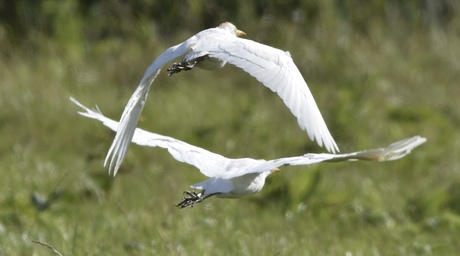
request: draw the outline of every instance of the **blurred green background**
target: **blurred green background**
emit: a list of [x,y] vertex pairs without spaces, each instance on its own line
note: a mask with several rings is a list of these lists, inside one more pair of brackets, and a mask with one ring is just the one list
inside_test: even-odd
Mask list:
[[[133,1],[20,0],[0,2],[0,255],[48,255],[54,252],[32,241],[46,242],[65,255],[457,255],[460,248],[460,175],[459,171],[460,135],[459,81],[460,77],[460,3],[454,0],[288,1]],[[193,167],[176,161],[164,150],[132,146],[117,178],[109,177],[102,164],[114,134],[96,122],[76,115],[78,108],[67,99],[72,96],[88,106],[98,105],[107,116],[118,120],[125,105],[150,62],[164,50],[207,28],[230,20],[253,40],[289,51],[308,84],[332,134],[343,152],[380,147],[409,136],[422,135],[429,141],[402,160],[384,163],[335,163],[283,168],[281,172],[270,176],[262,193],[236,200],[211,198],[191,209],[181,210],[173,206],[181,200],[182,191],[205,178]],[[296,120],[277,96],[243,71],[229,65],[215,72],[197,70],[168,77],[164,70],[153,84],[139,127],[176,138],[229,157],[275,158],[323,151],[298,128]]]

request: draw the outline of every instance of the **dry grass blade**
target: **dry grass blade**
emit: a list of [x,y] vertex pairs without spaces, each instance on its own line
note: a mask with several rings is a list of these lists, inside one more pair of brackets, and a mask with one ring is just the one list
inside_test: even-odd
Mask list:
[[44,242],[36,241],[37,240],[33,240],[31,241],[37,244],[39,244],[48,248],[58,255],[61,256],[63,255],[52,246]]

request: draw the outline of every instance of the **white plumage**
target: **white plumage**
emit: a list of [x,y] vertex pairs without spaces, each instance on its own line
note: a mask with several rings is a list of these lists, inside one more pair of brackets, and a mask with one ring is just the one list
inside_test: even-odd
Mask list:
[[[210,178],[209,179],[193,185],[191,187],[196,189],[203,190],[199,193],[186,191],[187,195],[182,202],[177,205],[181,208],[194,205],[208,197],[213,195],[224,198],[235,198],[258,192],[263,188],[265,182],[265,178],[280,167],[286,165],[308,165],[323,162],[332,162],[362,160],[373,161],[387,161],[399,159],[410,153],[412,149],[424,143],[426,139],[420,136],[416,136],[399,141],[392,144],[385,148],[374,149],[344,154],[307,154],[300,156],[288,157],[270,160],[259,160],[248,158],[230,159],[220,155],[173,138],[153,133],[137,128],[134,133],[132,138],[132,142],[144,146],[165,148],[177,160],[194,166],[199,169],[201,173]],[[111,129],[115,131],[118,129],[119,123],[108,118],[102,115],[101,111],[95,111],[87,108],[72,98],[73,102],[85,110],[87,112],[79,112],[81,115],[98,120]]]
[[183,42],[166,50],[149,66],[135,91],[124,109],[116,135],[107,155],[104,166],[110,161],[109,173],[113,170],[115,175],[126,154],[148,94],[149,88],[164,64],[185,55],[181,63],[176,63],[168,70],[171,74],[190,69],[195,66],[207,69],[215,69],[224,66],[227,62],[241,68],[280,96],[286,105],[297,118],[300,127],[307,132],[310,138],[331,152],[338,152],[338,148],[323,119],[312,95],[306,83],[291,57],[289,53],[284,51],[246,39],[238,38],[245,33],[238,30],[233,24],[226,22],[217,27],[202,31]]

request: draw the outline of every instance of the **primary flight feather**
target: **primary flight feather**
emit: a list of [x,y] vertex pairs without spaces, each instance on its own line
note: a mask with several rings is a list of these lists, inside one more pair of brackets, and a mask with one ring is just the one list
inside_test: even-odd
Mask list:
[[122,114],[116,135],[105,160],[104,165],[110,162],[109,173],[113,170],[115,176],[126,154],[135,130],[150,87],[163,66],[174,59],[184,56],[182,61],[168,69],[170,76],[183,70],[191,70],[194,66],[210,70],[223,67],[227,62],[241,68],[273,91],[277,93],[298,120],[299,126],[308,133],[310,138],[331,152],[338,152],[338,148],[325,123],[310,91],[304,79],[288,53],[272,47],[238,37],[246,34],[227,21],[217,27],[202,31],[183,42],[169,48],[153,61],[146,71],[137,88],[128,102]]
[[[235,198],[258,192],[263,188],[265,182],[265,178],[272,173],[278,171],[278,167],[286,165],[306,165],[324,162],[357,161],[357,160],[378,161],[387,161],[399,159],[410,153],[412,149],[424,143],[426,139],[420,136],[416,136],[399,141],[392,144],[385,148],[380,148],[344,154],[307,154],[300,156],[288,157],[270,160],[255,159],[247,158],[231,159],[173,138],[153,133],[137,128],[133,134],[132,142],[142,146],[159,147],[167,149],[172,156],[178,161],[187,163],[196,167],[209,179],[190,186],[193,188],[201,190],[201,192],[186,191],[187,196],[176,206],[182,208],[194,205],[213,195],[223,198]],[[79,112],[81,115],[98,120],[111,129],[115,131],[118,129],[119,123],[106,117],[98,110],[91,110],[84,106],[74,99],[70,98],[73,102],[85,110],[85,112]]]

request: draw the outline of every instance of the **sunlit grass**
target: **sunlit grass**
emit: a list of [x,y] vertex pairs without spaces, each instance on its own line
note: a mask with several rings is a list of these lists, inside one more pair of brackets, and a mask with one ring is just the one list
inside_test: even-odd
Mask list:
[[[22,255],[51,253],[48,248],[35,244],[32,240],[46,242],[64,255],[111,255],[116,254],[165,255],[344,255],[348,252],[357,255],[455,255],[459,249],[460,221],[459,164],[457,160],[460,150],[458,97],[460,76],[458,55],[460,42],[454,33],[439,32],[444,40],[433,38],[425,31],[419,31],[412,37],[393,37],[389,31],[366,36],[352,31],[339,35],[320,29],[309,39],[288,30],[297,38],[288,42],[295,61],[304,75],[331,130],[343,152],[382,146],[403,138],[418,134],[429,138],[427,143],[402,160],[386,163],[346,163],[283,168],[282,172],[270,176],[263,191],[256,195],[236,200],[209,199],[192,209],[179,210],[173,205],[181,199],[183,189],[204,178],[195,168],[175,161],[163,150],[132,146],[117,178],[108,177],[102,163],[114,134],[98,124],[77,115],[77,109],[68,99],[71,95],[87,106],[98,105],[107,116],[117,119],[149,62],[166,47],[176,42],[159,42],[153,39],[151,44],[128,41],[108,41],[95,44],[83,54],[68,53],[59,46],[51,46],[35,53],[15,52],[0,62],[1,93],[0,132],[0,165],[3,171],[0,189],[0,254],[17,254]],[[230,157],[272,158],[325,151],[308,140],[280,99],[245,73],[232,66],[213,72],[198,70],[168,77],[164,71],[155,82],[139,125],[144,129],[174,137]],[[59,196],[44,210],[39,212],[30,197],[35,191],[45,199],[55,192]]]

